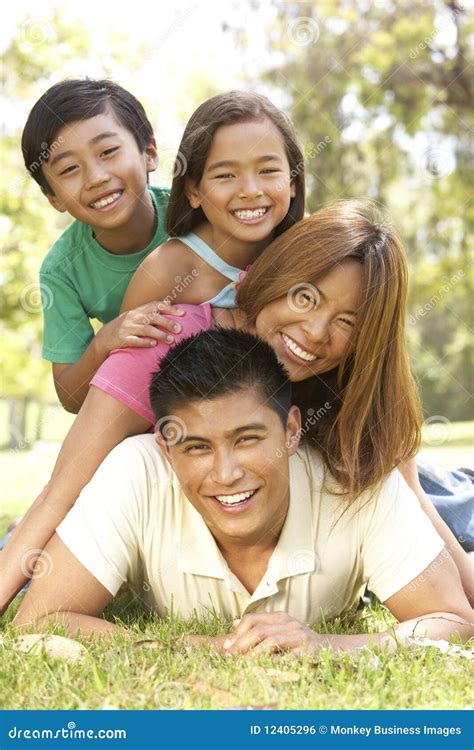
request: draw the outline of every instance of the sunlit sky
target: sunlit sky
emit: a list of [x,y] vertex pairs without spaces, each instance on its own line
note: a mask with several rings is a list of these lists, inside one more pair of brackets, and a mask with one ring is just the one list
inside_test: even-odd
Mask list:
[[[144,102],[162,147],[172,152],[178,145],[184,123],[196,104],[187,107],[186,94],[193,82],[210,81],[219,91],[241,86],[255,78],[263,63],[262,35],[275,13],[271,0],[259,0],[255,8],[251,2],[231,0],[173,0],[167,3],[141,0],[125,3],[102,3],[95,0],[40,0],[16,0],[2,8],[2,23],[0,27],[0,49],[5,49],[14,34],[21,34],[34,55],[38,44],[55,44],[54,26],[51,22],[55,8],[60,8],[68,19],[80,18],[90,36],[90,55],[78,64],[75,60],[69,69],[53,72],[53,81],[70,75],[98,77],[104,75],[103,62],[111,59],[110,33],[126,35],[131,53],[141,45],[147,46],[147,54],[136,71],[130,72],[125,65],[114,65],[112,77],[134,93]],[[26,102],[17,109],[11,103],[3,115],[6,129],[15,129],[24,123]],[[245,48],[237,47],[234,36],[222,30],[223,23],[235,28],[245,29],[247,40]],[[125,63],[128,52],[126,47],[123,51]]]

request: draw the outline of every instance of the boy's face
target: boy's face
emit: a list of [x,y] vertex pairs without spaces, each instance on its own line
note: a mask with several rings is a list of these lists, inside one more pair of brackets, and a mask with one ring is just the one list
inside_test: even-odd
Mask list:
[[45,194],[51,205],[60,212],[68,212],[75,218],[92,226],[96,233],[102,230],[122,229],[140,212],[140,208],[148,199],[146,192],[147,174],[157,168],[156,144],[153,138],[146,150],[141,154],[132,133],[119,123],[111,110],[97,116],[67,124],[56,135],[56,141],[62,145],[53,150],[49,159],[41,168],[54,194]]
[[287,512],[289,492],[289,456],[297,450],[300,415],[298,407],[291,407],[285,431],[276,412],[264,403],[262,396],[254,388],[215,398],[194,401],[175,411],[170,420],[184,425],[179,441],[164,443],[161,436],[157,434],[157,441],[164,451],[188,499],[200,514],[218,542],[251,545],[273,536],[278,535]]

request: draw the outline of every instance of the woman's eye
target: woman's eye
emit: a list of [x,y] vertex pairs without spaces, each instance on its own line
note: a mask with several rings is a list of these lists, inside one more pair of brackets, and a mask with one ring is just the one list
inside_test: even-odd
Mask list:
[[108,156],[111,155],[117,151],[119,147],[111,147],[102,152],[102,155]]

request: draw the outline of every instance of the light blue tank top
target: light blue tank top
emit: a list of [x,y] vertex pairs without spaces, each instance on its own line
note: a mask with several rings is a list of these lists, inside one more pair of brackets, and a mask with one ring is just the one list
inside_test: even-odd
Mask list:
[[200,258],[217,271],[231,281],[216,296],[211,299],[206,301],[207,304],[222,308],[236,308],[236,284],[246,273],[240,269],[232,266],[225,262],[211,247],[195,234],[192,232],[178,238],[182,242],[193,250]]

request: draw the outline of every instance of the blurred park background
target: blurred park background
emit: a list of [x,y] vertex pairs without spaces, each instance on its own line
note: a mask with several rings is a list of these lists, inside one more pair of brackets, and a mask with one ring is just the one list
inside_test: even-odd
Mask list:
[[0,211],[1,258],[0,323],[2,369],[0,399],[0,473],[5,481],[3,495],[22,505],[47,478],[58,445],[73,418],[58,407],[48,364],[40,358],[42,319],[38,272],[43,256],[68,222],[68,216],[54,213],[24,168],[20,148],[21,129],[34,102],[52,84],[65,77],[110,77],[133,92],[143,103],[156,130],[161,162],[151,181],[170,185],[174,158],[185,123],[196,106],[208,96],[230,88],[252,89],[266,94],[291,116],[304,149],[308,179],[308,211],[339,198],[369,197],[383,205],[408,247],[411,275],[408,329],[412,364],[423,395],[427,448],[445,464],[454,466],[471,463],[469,451],[473,433],[472,384],[472,244],[474,213],[471,194],[473,157],[472,128],[474,23],[471,3],[443,0],[327,0],[303,2],[272,0],[180,0],[164,5],[135,0],[132,7],[84,0],[80,3],[19,0],[4,9],[0,39],[3,54]]

